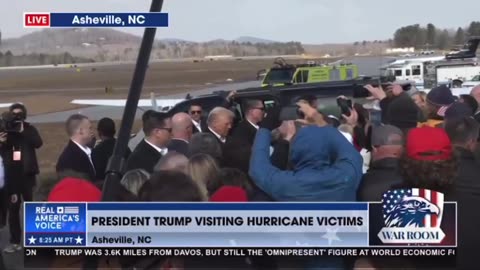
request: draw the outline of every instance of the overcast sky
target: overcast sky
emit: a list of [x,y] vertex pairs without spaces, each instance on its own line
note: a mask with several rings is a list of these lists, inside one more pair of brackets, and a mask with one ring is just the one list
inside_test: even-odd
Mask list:
[[[237,0],[164,0],[164,11],[169,13],[170,26],[157,32],[157,38],[178,38],[194,41],[205,41],[219,38],[234,39],[240,36],[251,36],[280,41],[294,40],[309,44],[320,43],[349,42],[391,38],[395,30],[401,26],[417,23],[424,25],[431,22],[440,27],[454,28],[467,25],[473,20],[479,20],[480,0],[457,0],[453,2],[434,0]],[[31,29],[23,29],[23,12],[134,12],[148,11],[151,0],[0,0],[2,10],[0,14],[0,29],[4,38],[21,36],[32,31]],[[142,29],[117,29],[140,35],[144,33]]]

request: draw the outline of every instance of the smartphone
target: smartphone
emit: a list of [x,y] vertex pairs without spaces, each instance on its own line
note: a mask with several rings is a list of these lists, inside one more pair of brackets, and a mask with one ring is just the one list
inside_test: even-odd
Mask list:
[[281,109],[279,119],[281,121],[287,121],[299,119],[303,119],[304,117],[303,113],[299,110],[299,106],[295,105],[288,105],[290,106],[286,106]]
[[338,98],[337,99],[337,104],[340,108],[343,115],[350,116],[350,112],[352,108],[353,107],[352,102],[350,99]]

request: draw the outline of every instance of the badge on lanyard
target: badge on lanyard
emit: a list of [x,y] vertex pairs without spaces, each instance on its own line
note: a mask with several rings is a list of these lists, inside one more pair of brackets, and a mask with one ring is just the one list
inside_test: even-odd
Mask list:
[[13,161],[20,161],[21,159],[21,153],[20,149],[18,150],[13,149]]

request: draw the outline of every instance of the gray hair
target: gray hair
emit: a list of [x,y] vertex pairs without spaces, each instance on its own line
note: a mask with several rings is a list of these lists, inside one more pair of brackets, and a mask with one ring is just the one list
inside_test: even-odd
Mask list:
[[150,176],[150,174],[146,171],[142,169],[134,169],[136,170],[131,170],[125,173],[120,182],[121,185],[126,189],[136,196],[138,196],[138,192],[145,182],[149,180]]
[[213,134],[207,133],[195,133],[192,137],[189,146],[189,156],[200,153],[207,154],[217,159],[222,159],[222,151],[221,146],[217,139]]
[[223,107],[215,107],[215,108],[211,110],[208,116],[207,120],[207,124],[210,126],[219,116],[223,114],[233,118],[235,117],[235,114],[231,111]]
[[157,163],[154,168],[154,172],[163,171],[174,171],[183,172],[185,173],[187,169],[188,161],[187,157],[180,153],[173,151],[169,152],[160,159]]

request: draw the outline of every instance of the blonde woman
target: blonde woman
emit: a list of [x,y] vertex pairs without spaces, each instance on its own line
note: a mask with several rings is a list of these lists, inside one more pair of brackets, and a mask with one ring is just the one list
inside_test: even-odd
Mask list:
[[187,171],[190,177],[198,184],[209,194],[211,194],[217,190],[221,185],[221,184],[218,178],[219,171],[219,167],[215,159],[209,155],[205,154],[196,154],[191,156],[187,167]]

